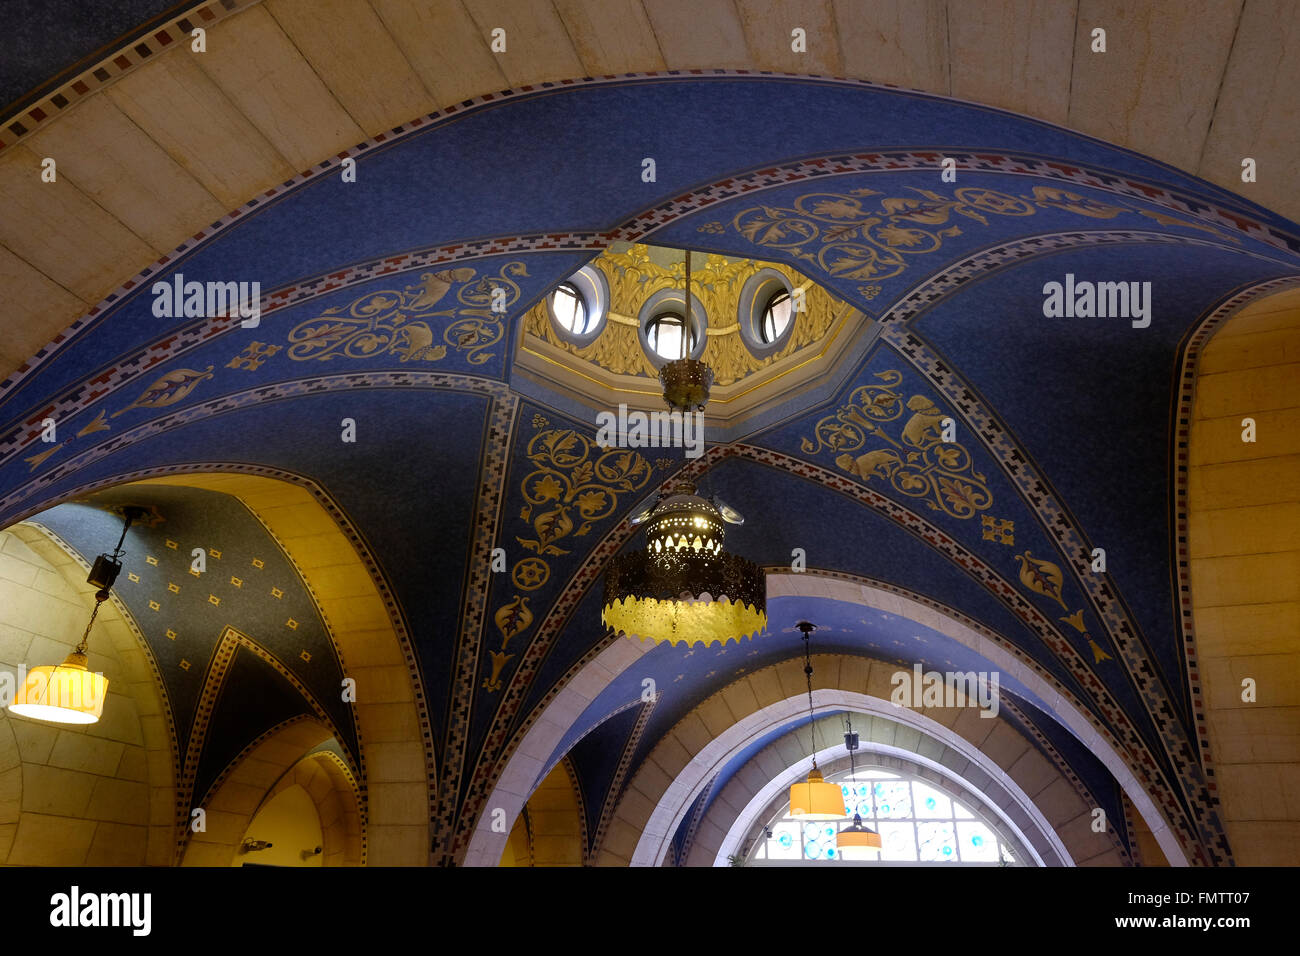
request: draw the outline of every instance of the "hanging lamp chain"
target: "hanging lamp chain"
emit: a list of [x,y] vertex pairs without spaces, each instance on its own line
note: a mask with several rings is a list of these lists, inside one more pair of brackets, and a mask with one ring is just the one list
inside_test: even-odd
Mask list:
[[813,772],[817,770],[815,731],[813,720],[815,715],[814,710],[811,681],[813,670],[810,657],[810,634],[814,626],[806,622],[801,622],[797,625],[803,633],[805,664],[804,670],[806,678],[808,696],[810,711],[810,751],[812,755]]
[[[74,650],[76,654],[85,655],[88,644],[88,638],[102,603],[108,599],[110,593],[108,588],[103,588],[95,593],[95,604],[90,618],[80,641]],[[124,510],[124,521],[119,540],[111,556],[115,560],[119,559],[125,552],[123,547],[127,532],[135,520],[145,514],[145,509],[134,506],[126,506]]]

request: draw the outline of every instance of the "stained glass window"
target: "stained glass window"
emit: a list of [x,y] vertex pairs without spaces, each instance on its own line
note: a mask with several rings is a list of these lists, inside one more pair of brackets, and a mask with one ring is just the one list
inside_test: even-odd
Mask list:
[[757,842],[751,855],[753,859],[795,862],[840,862],[836,839],[838,831],[852,824],[853,814],[860,815],[864,824],[882,835],[879,861],[896,863],[1017,864],[1016,856],[1005,840],[974,811],[928,781],[880,769],[862,769],[852,776],[846,771],[828,776],[826,780],[840,784],[849,816],[843,821],[809,822],[788,816],[788,804],[770,821]]

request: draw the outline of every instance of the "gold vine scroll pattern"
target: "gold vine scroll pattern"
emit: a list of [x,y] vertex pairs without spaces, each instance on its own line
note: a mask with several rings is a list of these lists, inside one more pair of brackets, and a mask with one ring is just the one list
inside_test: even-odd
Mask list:
[[[301,322],[289,333],[289,357],[295,361],[330,360],[335,358],[366,359],[388,354],[398,356],[400,362],[442,360],[450,348],[463,353],[471,366],[485,363],[494,356],[488,350],[502,339],[507,309],[520,298],[521,290],[514,278],[528,275],[524,263],[516,261],[503,265],[497,275],[478,275],[475,269],[465,267],[421,274],[419,282],[400,290],[390,289],[367,293],[347,306],[328,309],[321,315]],[[454,300],[442,309],[437,308],[454,289]],[[439,339],[437,331],[436,319],[444,320]]]
[[[992,497],[983,474],[974,470],[971,455],[960,442],[943,442],[942,435],[946,414],[924,395],[913,395],[905,401],[897,388],[903,380],[900,371],[888,370],[875,374],[881,384],[864,385],[854,390],[848,403],[818,422],[812,439],[804,438],[800,446],[805,454],[815,454],[826,450],[836,453],[835,465],[869,483],[879,477],[898,492],[909,497],[926,499],[927,506],[964,520],[992,506]],[[912,412],[900,426],[893,429],[885,427],[901,421],[906,410]],[[885,445],[854,455],[877,442]]]
[[523,480],[522,491],[525,502],[520,517],[531,524],[535,537],[516,537],[523,547],[539,555],[561,555],[570,553],[556,544],[569,536],[584,536],[594,523],[612,514],[617,506],[619,493],[635,491],[645,486],[652,472],[650,464],[638,453],[617,448],[601,449],[573,429],[548,429],[533,436],[525,454],[534,469]]
[[845,193],[814,192],[800,197],[789,207],[755,206],[736,214],[731,226],[756,245],[777,249],[822,268],[830,276],[864,283],[894,277],[907,270],[907,257],[929,254],[941,248],[944,239],[963,234],[958,218],[988,226],[992,216],[1028,217],[1040,209],[1052,208],[1094,219],[1112,219],[1122,214],[1141,214],[1165,224],[1225,234],[1206,226],[1119,205],[1108,204],[1056,187],[1037,186],[1028,194],[1016,196],[979,187],[955,187],[950,197],[933,190],[908,187],[915,196],[894,196],[868,201],[882,193],[864,187]]

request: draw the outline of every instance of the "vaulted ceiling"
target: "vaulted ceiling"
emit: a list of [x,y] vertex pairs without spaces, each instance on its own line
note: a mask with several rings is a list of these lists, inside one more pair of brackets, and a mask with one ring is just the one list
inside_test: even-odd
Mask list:
[[[0,431],[0,527],[31,516],[89,558],[108,543],[111,505],[153,504],[166,521],[131,533],[132,555],[158,557],[123,594],[155,652],[178,726],[206,689],[175,668],[216,648],[225,627],[251,632],[278,661],[326,669],[296,676],[321,701],[339,674],[302,585],[277,585],[284,597],[233,590],[191,648],[166,633],[209,612],[178,579],[191,541],[293,577],[265,530],[237,504],[191,488],[104,489],[154,476],[238,470],[319,487],[395,599],[392,614],[413,643],[428,714],[440,860],[460,854],[512,749],[559,687],[611,640],[600,624],[599,573],[610,556],[638,543],[626,517],[670,476],[691,476],[746,512],[727,546],[777,572],[802,548],[813,574],[892,589],[985,633],[1089,719],[1153,798],[1190,860],[1230,860],[1206,774],[1179,539],[1180,436],[1186,436],[1187,343],[1209,315],[1300,276],[1299,207],[1268,172],[1299,146],[1252,87],[1262,58],[1237,51],[1275,48],[1267,4],[1207,5],[1200,18],[1081,2],[1075,25],[1045,5],[873,4],[874,24],[845,3],[788,3],[789,16],[759,15],[746,3],[698,6],[650,0],[638,4],[212,4],[207,54],[192,54],[175,30],[75,104],[0,138],[0,277],[11,307]],[[694,462],[671,451],[605,460],[592,419],[514,376],[526,316],[556,284],[620,240],[774,262],[803,275],[864,316],[858,349],[826,375],[766,406],[738,440],[714,443]],[[839,601],[830,594],[772,599],[769,633],[737,647],[653,649],[589,705],[552,756],[571,754],[591,814],[658,741],[696,705],[746,673],[799,654],[796,620],[819,622],[818,649],[940,669],[992,670],[989,660],[911,620]],[[1124,815],[1115,774],[1054,717],[1055,701],[1009,678],[1015,722],[1117,819]],[[261,321],[156,315],[152,285],[176,278],[261,283]],[[1078,281],[1150,282],[1151,321],[1044,315],[1044,283]],[[213,725],[208,774],[276,721],[285,678],[254,653],[245,667],[266,709]],[[739,66],[888,80],[923,93],[846,79],[754,75]],[[789,54],[787,20],[826,40],[800,60]],[[482,36],[504,24],[511,52],[493,58]],[[931,432],[944,416],[958,422],[957,442],[938,447]],[[1109,26],[1109,53],[1087,52],[1092,22]],[[1241,183],[1238,152],[1260,160],[1260,183]],[[358,747],[345,715],[327,708],[345,749]],[[1006,38],[1024,32],[1024,61],[1005,58]],[[58,182],[39,181],[44,155],[58,158]],[[506,549],[508,572],[489,573],[494,547]],[[652,708],[640,699],[645,677],[661,690]],[[506,313],[491,310],[492,288],[507,289]],[[1107,573],[1092,572],[1093,548],[1106,549]],[[1242,131],[1242,116],[1257,117],[1266,137]],[[708,66],[694,73],[600,76]],[[941,177],[941,158],[956,160],[956,181]]]

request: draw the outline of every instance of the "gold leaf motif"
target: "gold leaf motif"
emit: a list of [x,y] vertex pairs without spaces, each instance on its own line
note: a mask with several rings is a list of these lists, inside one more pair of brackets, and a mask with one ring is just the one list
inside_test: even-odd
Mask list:
[[510,639],[528,628],[533,620],[533,613],[527,606],[528,598],[516,595],[512,600],[498,609],[494,616],[494,622],[503,635],[502,648],[504,649]]
[[489,654],[492,665],[491,675],[483,680],[481,687],[490,692],[499,691],[502,687],[501,674],[505,664],[516,655],[490,650]]
[[106,423],[106,409],[102,409],[94,419],[76,433],[76,437],[83,437],[88,434],[104,430],[109,430],[111,426]]
[[1062,617],[1059,620],[1070,625],[1080,633],[1086,633],[1086,627],[1083,620],[1084,612],[1082,608],[1067,617]]
[[1034,593],[1054,599],[1060,604],[1063,610],[1069,611],[1062,598],[1063,575],[1058,565],[1044,559],[1034,558],[1029,550],[1022,555],[1015,556],[1019,566],[1019,577],[1022,584]]
[[209,365],[204,372],[187,369],[175,369],[157,379],[131,404],[110,416],[114,418],[136,408],[159,408],[171,405],[184,399],[202,382],[213,377],[213,366]]
[[33,471],[42,464],[51,456],[61,449],[64,443],[60,442],[45,451],[25,458],[24,460],[29,463],[29,471]]
[[[963,444],[942,441],[943,422],[949,416],[924,395],[913,395],[904,403],[898,389],[903,377],[896,369],[875,374],[880,383],[855,388],[849,402],[818,422],[812,437],[801,440],[801,449],[805,454],[836,453],[835,465],[867,482],[878,479],[905,496],[925,499],[929,508],[964,520],[992,506],[992,496],[981,473],[974,470],[971,456]],[[912,412],[900,428],[896,424],[906,411]],[[885,445],[858,454],[870,444]]]

